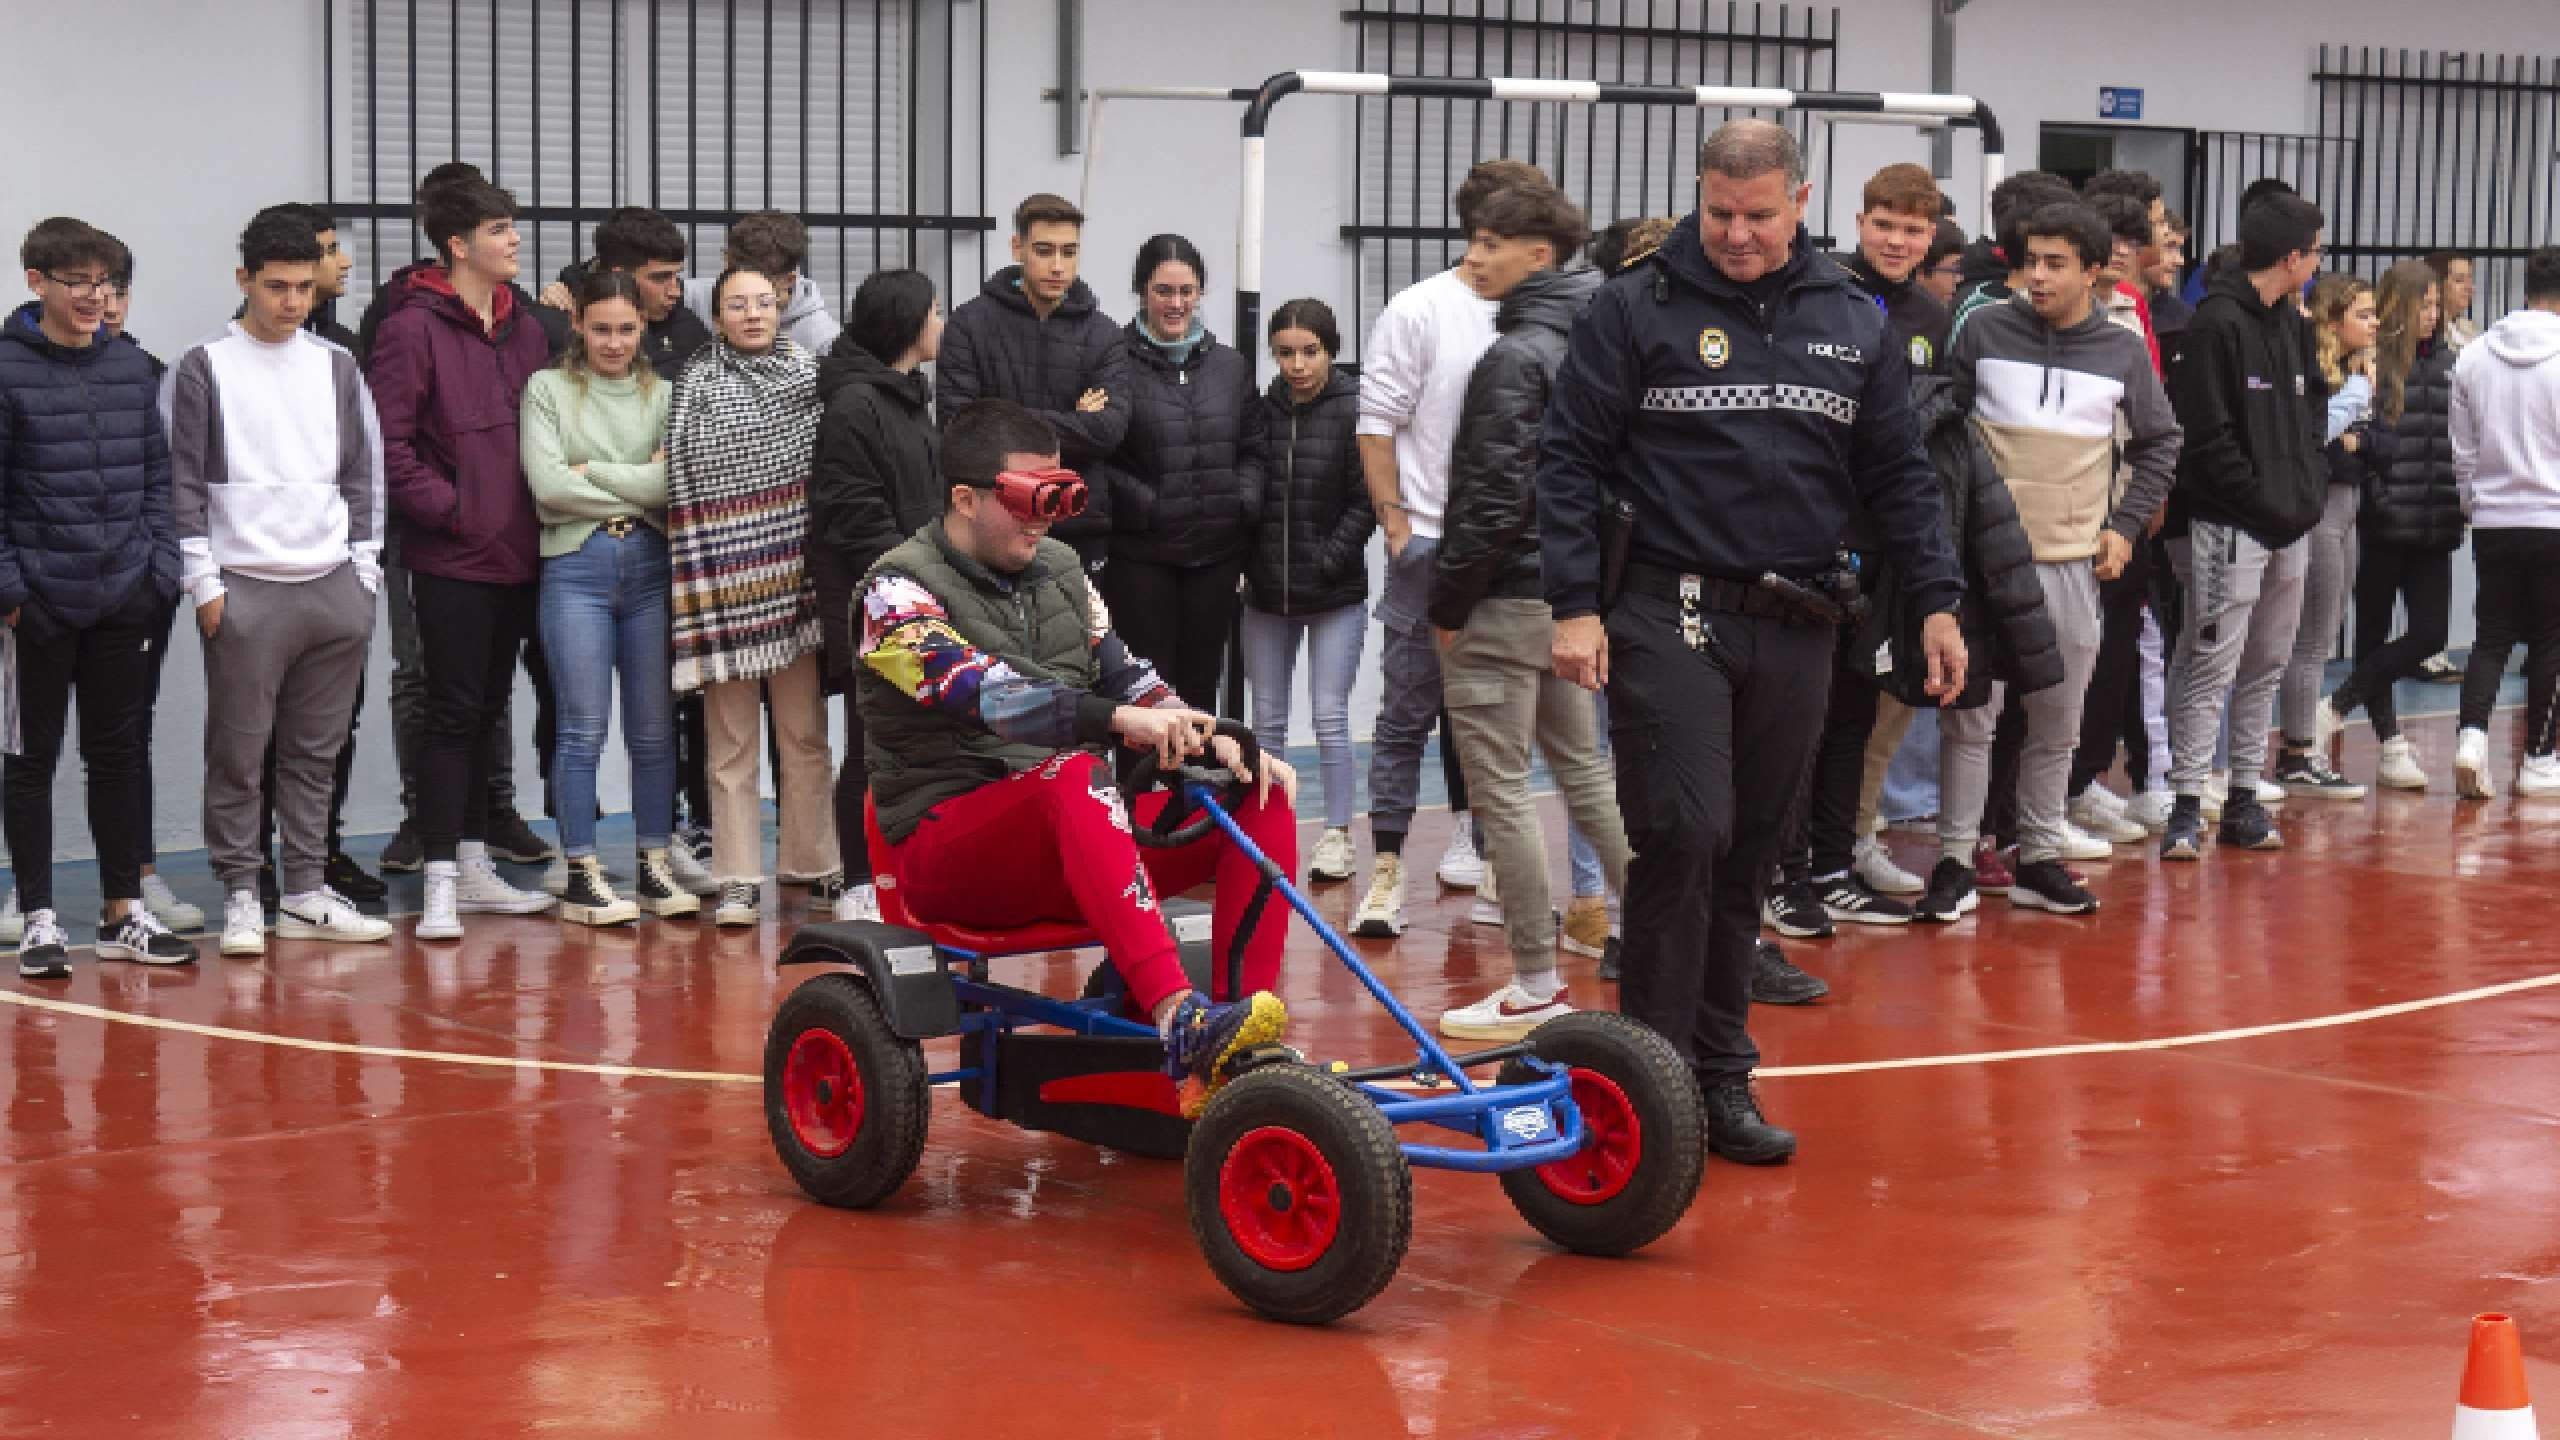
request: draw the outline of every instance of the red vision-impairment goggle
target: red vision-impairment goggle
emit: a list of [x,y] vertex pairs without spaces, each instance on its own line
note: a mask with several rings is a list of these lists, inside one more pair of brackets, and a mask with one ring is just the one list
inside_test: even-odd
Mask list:
[[1025,523],[1062,520],[1082,515],[1088,503],[1088,487],[1079,475],[1069,470],[1052,468],[1027,471],[1010,471],[998,474],[993,485],[997,498],[1014,517]]

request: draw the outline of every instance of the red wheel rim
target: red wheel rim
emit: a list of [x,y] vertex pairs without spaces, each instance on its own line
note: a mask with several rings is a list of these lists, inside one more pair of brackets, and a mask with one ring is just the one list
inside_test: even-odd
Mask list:
[[1585,1145],[1571,1157],[1539,1167],[1536,1173],[1547,1188],[1558,1197],[1579,1205],[1598,1205],[1617,1197],[1630,1183],[1642,1160],[1642,1128],[1640,1118],[1624,1090],[1613,1080],[1589,1069],[1575,1068],[1569,1071],[1570,1093],[1585,1126]]
[[1230,1149],[1219,1172],[1219,1211],[1227,1229],[1244,1255],[1268,1270],[1292,1272],[1308,1268],[1327,1254],[1340,1226],[1342,1201],[1335,1173],[1316,1146],[1298,1131],[1275,1126],[1256,1129],[1242,1136]]
[[864,1095],[858,1067],[845,1041],[828,1028],[811,1028],[798,1035],[785,1061],[782,1082],[784,1104],[795,1140],[807,1151],[821,1158],[835,1158],[850,1148],[860,1130],[864,1114]]

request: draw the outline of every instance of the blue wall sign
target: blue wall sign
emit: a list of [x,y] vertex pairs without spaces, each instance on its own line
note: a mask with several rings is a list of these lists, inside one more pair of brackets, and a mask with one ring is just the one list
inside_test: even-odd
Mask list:
[[2104,86],[2099,89],[2098,115],[2102,120],[2137,121],[2143,119],[2144,93],[2142,88]]

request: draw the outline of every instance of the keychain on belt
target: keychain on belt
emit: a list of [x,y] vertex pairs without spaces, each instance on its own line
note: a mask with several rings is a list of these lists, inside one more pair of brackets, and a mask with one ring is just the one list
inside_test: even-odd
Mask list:
[[1702,614],[1702,581],[1697,575],[1682,575],[1679,584],[1679,598],[1681,633],[1684,644],[1695,653],[1704,654],[1713,643],[1713,634]]

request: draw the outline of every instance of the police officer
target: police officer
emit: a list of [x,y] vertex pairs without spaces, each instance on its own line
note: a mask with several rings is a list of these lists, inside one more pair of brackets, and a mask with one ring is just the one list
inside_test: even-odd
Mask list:
[[1950,699],[1962,691],[1966,659],[1954,613],[1963,588],[1909,396],[1909,363],[1877,307],[1838,264],[1814,252],[1800,220],[1809,196],[1802,151],[1789,131],[1764,121],[1724,124],[1701,149],[1701,203],[1654,256],[1604,285],[1575,328],[1545,423],[1539,489],[1544,585],[1557,618],[1553,662],[1560,676],[1609,694],[1621,806],[1635,855],[1624,900],[1623,1010],[1662,1032],[1697,1074],[1712,1151],[1738,1163],[1775,1164],[1794,1154],[1795,1136],[1764,1119],[1749,1081],[1759,1055],[1745,1029],[1762,879],[1824,711],[1836,615],[1820,605],[1851,510],[1871,512],[1922,616],[1929,694]]

